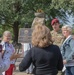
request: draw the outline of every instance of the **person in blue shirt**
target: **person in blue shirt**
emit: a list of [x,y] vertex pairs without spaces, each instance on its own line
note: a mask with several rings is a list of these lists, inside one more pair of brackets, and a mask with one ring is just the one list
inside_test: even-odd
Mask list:
[[62,27],[62,33],[65,38],[65,39],[60,49],[61,49],[61,51],[63,58],[63,64],[64,64],[66,68],[66,72],[65,70],[66,75],[74,75],[74,39],[72,33],[72,27],[68,26],[70,25],[66,25]]
[[0,49],[0,75],[2,75],[2,72],[6,71],[9,67],[10,65],[10,56],[11,56],[9,51],[5,51],[7,52],[7,55],[4,54],[4,58],[2,52]]

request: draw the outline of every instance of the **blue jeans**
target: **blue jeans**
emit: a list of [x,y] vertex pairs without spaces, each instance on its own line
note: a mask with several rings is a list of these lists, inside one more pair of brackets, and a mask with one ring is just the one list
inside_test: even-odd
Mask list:
[[70,67],[66,67],[66,75],[74,75],[74,66],[68,66]]

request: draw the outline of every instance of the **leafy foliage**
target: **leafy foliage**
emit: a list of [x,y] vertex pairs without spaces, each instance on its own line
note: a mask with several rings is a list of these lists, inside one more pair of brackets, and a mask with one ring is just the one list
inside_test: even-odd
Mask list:
[[60,18],[58,19],[63,22],[67,22],[69,17],[68,18],[67,14],[70,15],[74,16],[74,0],[0,0],[0,25],[2,25],[2,22],[4,19],[5,23],[3,24],[12,28],[15,28],[16,30],[15,26],[16,28],[15,24],[17,24],[19,28],[20,27],[24,27],[25,23],[29,23],[30,27],[35,16],[34,17],[34,13],[39,9],[42,9],[48,17],[48,19],[46,23],[48,27],[50,27],[50,23],[52,19],[56,17],[56,18]]

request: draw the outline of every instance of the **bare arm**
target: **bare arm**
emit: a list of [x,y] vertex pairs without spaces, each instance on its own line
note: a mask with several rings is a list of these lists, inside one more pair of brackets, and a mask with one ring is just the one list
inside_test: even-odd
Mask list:
[[11,60],[19,58],[22,54],[14,54],[16,53],[12,54],[12,56],[10,57],[10,61]]

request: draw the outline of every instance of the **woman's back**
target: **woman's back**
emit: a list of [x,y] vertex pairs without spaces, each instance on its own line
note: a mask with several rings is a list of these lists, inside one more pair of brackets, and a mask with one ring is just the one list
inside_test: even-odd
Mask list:
[[63,65],[62,56],[60,52],[60,50],[58,46],[54,45],[53,46],[52,37],[50,33],[50,29],[44,25],[38,24],[40,25],[36,25],[32,33],[32,41],[31,39],[32,45],[35,47],[31,48],[22,61],[19,66],[19,70],[22,71],[26,70],[30,65],[32,63],[32,61],[35,67],[35,74],[38,75],[48,75],[46,74],[52,75],[56,75],[58,71],[58,70],[62,70]]
[[45,74],[48,73],[46,74],[50,73],[54,73],[55,74],[59,71],[57,70],[62,70],[63,65],[62,61],[62,57],[60,52],[59,47],[58,47],[54,45],[50,45],[50,46],[44,48],[40,48],[34,47],[35,49],[32,51],[34,52],[33,59],[35,60],[33,60],[36,67],[36,72],[40,74],[41,73]]
[[51,74],[51,75],[55,74],[56,75],[58,71],[58,70],[62,70],[63,65],[62,58],[60,51],[58,46],[52,45],[49,46],[44,48],[35,47],[31,48],[31,49],[23,60],[21,64],[20,65],[20,70],[22,71],[26,69],[30,64],[32,61],[35,66],[36,70],[36,74]]

